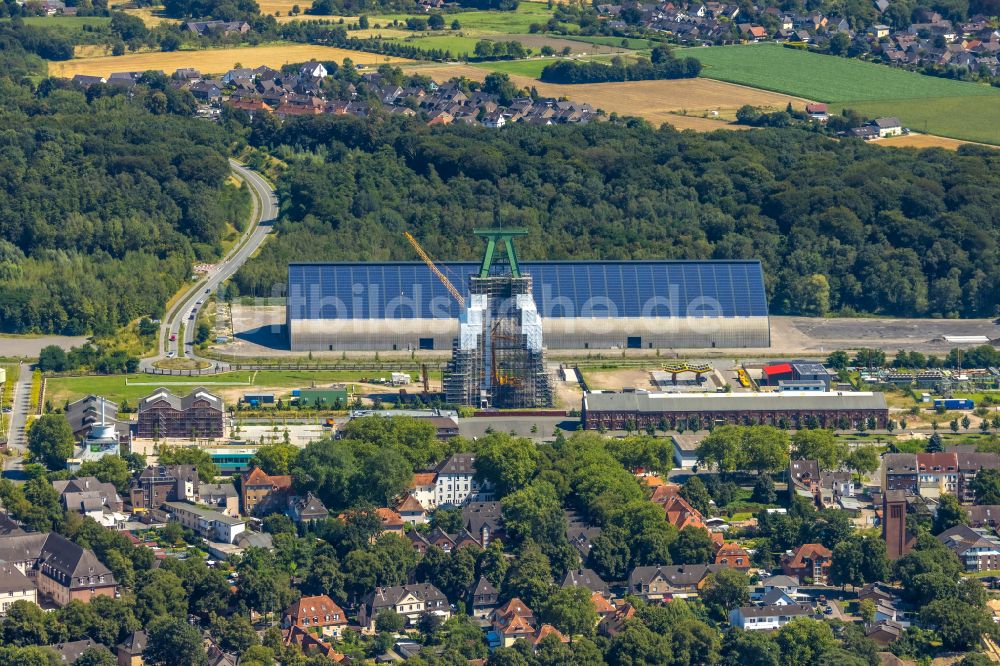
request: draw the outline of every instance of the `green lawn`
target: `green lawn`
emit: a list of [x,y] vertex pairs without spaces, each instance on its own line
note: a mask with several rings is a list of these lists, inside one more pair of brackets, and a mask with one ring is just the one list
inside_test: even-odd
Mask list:
[[478,67],[490,70],[490,71],[503,72],[513,75],[535,78],[539,77],[543,68],[557,60],[552,58],[546,58],[542,59],[521,60],[503,61],[492,61],[476,63],[471,63]]
[[896,116],[911,130],[985,143],[1000,144],[1000,89],[978,84],[937,78],[883,65],[807,52],[769,44],[680,49],[677,55],[695,57],[703,63],[702,76],[831,103],[831,111],[836,113],[845,108],[854,109],[869,117]]
[[[115,402],[126,400],[134,407],[139,399],[150,394],[159,386],[168,388],[175,384],[178,394],[185,395],[198,386],[203,385],[210,391],[214,386],[221,389],[245,386],[247,390],[256,387],[300,388],[337,382],[358,382],[363,378],[388,377],[391,371],[269,371],[235,372],[199,377],[150,375],[146,374],[49,378],[46,384],[46,397],[59,407],[67,400],[75,400],[90,394],[101,395]],[[438,371],[429,371],[429,378],[439,381],[442,374]],[[420,373],[411,372],[411,376],[417,381]]]
[[62,30],[74,30],[81,29],[85,26],[105,26],[109,24],[111,19],[107,17],[91,16],[32,16],[23,18],[24,24],[45,27],[50,27]]
[[[463,31],[478,31],[486,33],[511,34],[528,32],[531,23],[546,23],[553,14],[545,5],[530,3],[521,3],[515,12],[501,11],[474,11],[450,13],[444,15],[446,26],[450,26],[453,20],[458,20]],[[377,23],[386,28],[394,19],[403,22],[409,17],[423,18],[427,17],[408,14],[391,14],[368,17],[372,25]]]
[[973,96],[994,96],[1000,98],[1000,90],[982,85],[927,76],[883,65],[807,52],[775,45],[762,44],[682,49],[675,51],[678,56],[693,56],[703,63],[703,76],[827,102],[845,102]]
[[455,58],[464,54],[472,55],[476,44],[479,40],[478,38],[464,37],[453,35],[428,35],[403,38],[392,38],[384,41],[403,44],[426,50],[435,49],[448,50]]
[[851,108],[868,117],[897,116],[905,126],[916,132],[936,134],[953,138],[1000,145],[1000,96],[967,96],[917,99],[888,100],[873,102],[851,102],[831,105],[831,112],[838,113],[844,108]]
[[[625,38],[601,36],[589,36],[567,35],[564,39],[612,47],[626,48],[632,50],[640,50],[651,49],[659,45],[659,42],[647,39],[635,38]],[[623,46],[623,41],[627,42],[627,46]]]

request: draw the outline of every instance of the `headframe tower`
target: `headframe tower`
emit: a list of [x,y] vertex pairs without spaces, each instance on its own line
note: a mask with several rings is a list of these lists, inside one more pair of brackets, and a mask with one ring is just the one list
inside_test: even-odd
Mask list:
[[521,272],[514,246],[514,238],[528,234],[524,229],[486,229],[473,231],[487,241],[479,273],[470,278],[470,298],[460,318],[459,335],[455,340],[444,388],[448,402],[486,408],[508,409],[546,407],[552,405],[552,388],[545,361],[542,334],[542,322],[533,297],[531,276]]

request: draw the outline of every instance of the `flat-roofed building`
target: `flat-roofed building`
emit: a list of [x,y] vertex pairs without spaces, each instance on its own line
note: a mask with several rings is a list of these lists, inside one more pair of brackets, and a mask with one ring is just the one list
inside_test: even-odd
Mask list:
[[627,426],[640,430],[649,427],[658,428],[665,422],[670,429],[675,429],[680,425],[688,429],[697,429],[726,424],[746,425],[763,424],[796,428],[809,426],[834,427],[845,420],[855,427],[862,426],[870,419],[874,419],[876,427],[885,427],[888,417],[888,409],[883,393],[859,392],[718,393],[680,394],[636,392],[589,392],[584,395],[582,403],[582,418],[585,429],[625,430]]
[[169,514],[171,521],[178,523],[182,526],[191,529],[201,536],[210,540],[228,543],[233,543],[238,535],[244,532],[246,528],[246,521],[241,518],[229,516],[213,509],[193,504],[181,502],[168,502],[163,505],[163,509]]

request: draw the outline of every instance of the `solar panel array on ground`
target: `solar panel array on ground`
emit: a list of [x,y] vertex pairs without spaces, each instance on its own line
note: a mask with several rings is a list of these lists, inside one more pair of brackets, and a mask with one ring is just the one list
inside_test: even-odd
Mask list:
[[[563,262],[521,262],[522,272],[532,276],[535,301],[543,317],[676,317],[680,316],[767,317],[768,311],[762,270],[759,261],[571,261]],[[386,263],[290,263],[287,303],[290,319],[373,319],[458,318],[460,307],[426,265],[419,262]],[[469,278],[479,271],[479,263],[459,262],[438,265],[462,294],[468,295]]]

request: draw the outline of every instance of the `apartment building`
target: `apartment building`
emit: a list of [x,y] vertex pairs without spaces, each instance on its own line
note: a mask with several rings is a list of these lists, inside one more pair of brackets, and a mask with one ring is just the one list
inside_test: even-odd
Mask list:
[[138,419],[137,436],[141,438],[221,438],[224,434],[224,405],[223,401],[203,388],[198,388],[186,396],[180,397],[161,387],[148,397],[142,399],[138,406]]

